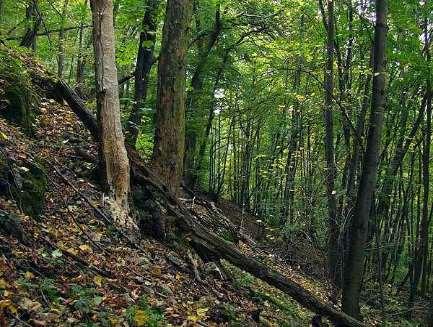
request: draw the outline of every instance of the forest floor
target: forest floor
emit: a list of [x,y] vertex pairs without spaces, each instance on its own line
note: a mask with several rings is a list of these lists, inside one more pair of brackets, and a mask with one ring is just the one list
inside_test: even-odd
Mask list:
[[[170,324],[176,326],[309,326],[314,314],[303,308],[287,296],[268,285],[224,262],[221,270],[200,268],[201,281],[197,279],[190,263],[174,249],[152,239],[138,239],[139,249],[134,248],[118,231],[95,213],[103,210],[104,196],[93,179],[94,165],[91,159],[96,154],[96,147],[85,129],[69,108],[50,100],[42,99],[33,137],[27,136],[18,128],[0,118],[0,140],[1,154],[12,160],[15,171],[26,170],[29,164],[36,163],[44,167],[48,183],[42,214],[37,218],[24,215],[15,201],[0,196],[0,211],[17,218],[19,233],[0,229],[0,326],[165,326]],[[328,304],[333,297],[331,288],[323,278],[324,256],[303,240],[282,251],[278,241],[278,233],[256,221],[257,217],[247,215],[227,201],[223,201],[217,211],[237,225],[242,221],[244,232],[252,234],[252,244],[239,243],[243,252],[260,260],[306,288]],[[212,217],[210,209],[196,201],[184,200],[186,204],[197,217]],[[380,311],[363,306],[367,326],[379,325]],[[258,235],[262,235],[261,240],[254,240]]]

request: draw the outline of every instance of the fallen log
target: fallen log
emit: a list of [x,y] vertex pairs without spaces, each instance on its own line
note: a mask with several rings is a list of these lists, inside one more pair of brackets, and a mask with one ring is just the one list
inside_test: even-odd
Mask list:
[[[286,293],[304,307],[319,315],[325,316],[337,326],[360,327],[365,326],[363,323],[340,311],[331,305],[324,303],[308,290],[274,270],[267,267],[260,262],[243,254],[235,245],[221,238],[201,225],[160,180],[143,162],[137,152],[131,148],[127,148],[131,169],[131,181],[133,190],[140,191],[146,202],[154,203],[150,211],[154,212],[155,206],[159,208],[158,216],[171,217],[175,224],[199,255],[213,259],[224,259],[234,265]],[[65,83],[52,80],[45,80],[53,87],[52,93],[63,98],[89,131],[95,140],[99,142],[99,135],[96,120],[93,115],[86,107],[74,90]],[[164,238],[167,227],[163,224],[163,233],[159,237]]]

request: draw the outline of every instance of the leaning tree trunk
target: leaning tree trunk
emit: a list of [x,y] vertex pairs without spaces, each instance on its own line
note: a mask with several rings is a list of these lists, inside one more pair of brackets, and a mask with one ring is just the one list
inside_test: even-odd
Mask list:
[[376,187],[377,173],[385,102],[386,74],[386,51],[387,21],[387,0],[376,0],[376,17],[374,47],[374,59],[372,101],[367,142],[357,199],[351,224],[349,233],[350,237],[349,250],[345,267],[342,303],[344,312],[356,318],[360,318],[360,312],[359,301],[361,284],[365,253],[364,252],[368,229],[368,225],[372,203],[373,193]]
[[185,141],[184,137],[185,131],[185,77],[186,55],[188,43],[189,27],[192,16],[192,0],[169,0],[167,4],[166,15],[163,31],[162,47],[159,59],[158,82],[158,87],[155,123],[156,121],[152,166],[172,192],[178,192],[183,172],[183,161]]
[[112,199],[112,207],[117,224],[127,226],[131,226],[128,216],[128,197],[130,181],[129,172],[129,162],[124,142],[120,117],[120,107],[118,90],[117,71],[115,63],[115,41],[113,23],[113,7],[112,0],[92,0],[91,4],[93,20],[93,38],[95,58],[95,67],[97,96],[98,118],[100,133],[100,150],[102,171],[104,172],[105,184],[107,191]]

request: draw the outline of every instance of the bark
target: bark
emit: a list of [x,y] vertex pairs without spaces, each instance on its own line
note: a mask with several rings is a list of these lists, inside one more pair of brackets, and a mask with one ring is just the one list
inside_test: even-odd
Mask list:
[[26,10],[26,19],[28,22],[28,27],[24,35],[21,40],[20,46],[31,48],[34,50],[36,49],[36,39],[37,33],[42,23],[42,18],[40,14],[38,9],[37,2],[33,0],[29,5]]
[[[424,133],[422,160],[422,173],[423,195],[422,213],[420,226],[419,229],[419,238],[414,259],[413,268],[413,279],[411,283],[410,296],[409,302],[413,305],[421,277],[423,278],[422,289],[422,294],[425,290],[427,266],[428,262],[429,236],[429,229],[431,220],[429,216],[429,196],[430,176],[429,172],[430,160],[431,137],[432,103],[432,90],[431,73],[429,67],[428,71],[426,103],[426,119]],[[430,67],[431,60],[429,34],[428,29],[429,21],[426,17],[424,20],[424,47],[426,58],[426,66]],[[426,0],[424,5],[428,5]]]
[[161,53],[159,58],[157,99],[155,119],[156,123],[152,164],[156,172],[173,192],[177,193],[183,173],[183,163],[185,140],[185,77],[186,56],[192,12],[192,0],[169,0],[167,4],[166,17],[164,25]]
[[351,224],[349,233],[350,237],[349,250],[345,266],[342,304],[344,312],[356,318],[360,318],[360,310],[359,303],[362,275],[364,263],[365,253],[364,253],[368,230],[368,226],[373,195],[376,185],[378,164],[385,102],[386,74],[386,51],[387,23],[387,0],[376,0],[376,18],[374,42],[374,60],[372,98],[367,144],[364,157],[362,172],[354,213]]
[[140,41],[137,58],[135,73],[135,83],[134,104],[129,116],[126,134],[127,141],[131,146],[135,147],[143,114],[142,107],[146,99],[150,72],[154,62],[153,58],[156,39],[157,21],[158,10],[161,2],[160,0],[151,0],[148,1],[142,24],[142,30],[140,34]]
[[326,168],[326,186],[328,206],[328,271],[330,279],[337,285],[339,285],[338,276],[338,239],[337,202],[335,188],[336,166],[335,162],[334,139],[333,108],[334,76],[334,44],[335,34],[334,11],[334,0],[328,0],[327,5],[328,17],[328,21],[326,25],[327,31],[327,58],[325,74],[325,85],[324,83],[325,93],[324,120],[325,124],[325,138],[324,142],[325,146]]
[[[84,78],[85,58],[82,53],[83,49],[84,29],[84,17],[82,17],[82,19],[80,23],[79,31],[78,48],[78,54],[76,70],[75,88],[80,96],[81,97],[83,97],[84,91],[84,85],[85,81]],[[86,9],[87,7],[87,0],[86,0],[85,5]]]
[[98,117],[98,121],[100,132],[100,162],[104,176],[106,189],[112,201],[112,208],[116,222],[120,225],[132,227],[133,225],[128,216],[128,196],[130,183],[129,168],[129,163],[123,137],[120,116],[120,107],[118,90],[117,71],[115,61],[115,43],[113,23],[113,7],[112,0],[92,0],[91,3],[93,22],[93,39],[95,58],[95,68],[97,99]]

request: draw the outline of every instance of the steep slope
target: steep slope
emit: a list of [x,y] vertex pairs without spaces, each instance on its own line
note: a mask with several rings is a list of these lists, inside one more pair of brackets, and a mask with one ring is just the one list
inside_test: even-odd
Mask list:
[[0,238],[1,257],[0,294],[1,322],[5,325],[11,324],[52,325],[119,325],[124,323],[137,326],[170,324],[177,325],[188,324],[209,325],[231,321],[240,325],[255,325],[261,310],[261,320],[279,325],[284,321],[294,321],[295,325],[305,325],[311,316],[290,300],[284,310],[250,293],[247,286],[252,279],[237,272],[231,276],[239,281],[222,280],[209,269],[209,273],[200,267],[201,282],[195,279],[192,266],[173,250],[153,240],[135,240],[141,249],[136,249],[110,225],[101,218],[104,197],[92,179],[94,165],[91,159],[95,149],[86,130],[76,119],[70,109],[51,100],[43,99],[40,106],[41,113],[36,119],[34,137],[30,138],[4,120],[0,118],[2,160],[8,162],[16,178],[34,162],[43,170],[48,182],[42,212],[37,218],[23,214],[15,198],[7,196],[0,197],[1,219],[20,221],[22,238],[2,228]]
[[[36,88],[34,92],[42,99],[36,102],[39,113],[33,120],[31,133],[24,134],[20,128],[0,119],[1,162],[4,173],[0,177],[4,191],[0,197],[0,247],[1,251],[0,300],[1,322],[5,324],[40,325],[135,325],[139,326],[172,325],[241,325],[308,326],[314,315],[281,292],[224,261],[219,266],[218,261],[205,263],[181,240],[173,241],[170,247],[152,239],[133,237],[113,227],[104,207],[104,197],[95,180],[96,144],[84,125],[76,117],[69,107],[43,97],[47,94]],[[275,281],[281,277],[298,285],[316,300],[326,305],[333,296],[326,282],[306,277],[298,268],[297,259],[290,265],[271,250],[274,243],[263,241],[260,248],[254,238],[255,234],[237,233],[239,224],[236,210],[225,202],[220,209],[206,199],[185,200],[184,205],[189,215],[206,228],[238,245],[239,254],[270,267]],[[43,186],[37,212],[23,208],[28,183],[35,169]],[[22,56],[22,60],[32,67],[33,79],[42,77],[35,85],[43,88],[45,70],[33,59]],[[375,313],[368,317],[367,326],[376,324]],[[338,307],[328,304],[329,310],[337,312]],[[310,261],[310,266],[315,265],[319,261]],[[304,258],[302,266],[310,260]],[[13,189],[21,191],[8,192]]]

